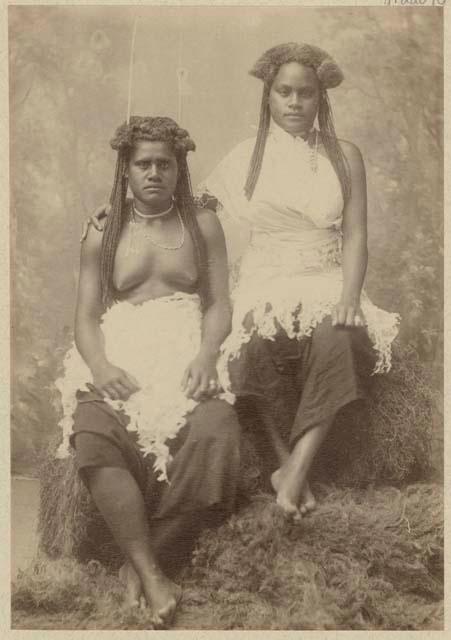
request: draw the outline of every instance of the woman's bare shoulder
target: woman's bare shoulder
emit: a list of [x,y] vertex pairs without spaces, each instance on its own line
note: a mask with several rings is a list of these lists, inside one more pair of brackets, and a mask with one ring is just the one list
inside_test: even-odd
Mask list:
[[339,143],[342,150],[348,162],[352,165],[359,165],[363,164],[363,157],[360,150],[358,146],[351,142],[347,140],[339,139]]
[[197,221],[204,237],[213,239],[223,235],[222,226],[216,213],[210,209],[207,208],[195,207]]

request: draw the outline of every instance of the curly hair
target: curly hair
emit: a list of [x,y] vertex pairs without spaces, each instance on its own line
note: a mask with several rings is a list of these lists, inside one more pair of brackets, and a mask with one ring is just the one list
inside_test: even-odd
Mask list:
[[195,151],[196,147],[194,142],[190,137],[188,131],[178,126],[176,122],[168,117],[150,117],[132,116],[129,123],[124,123],[118,127],[113,138],[110,142],[111,148],[121,153],[129,154],[135,147],[138,141],[146,140],[156,142],[164,142],[170,145],[173,152],[176,157],[186,156],[189,151]]
[[204,301],[207,295],[207,261],[205,241],[198,224],[186,156],[188,152],[195,150],[195,144],[186,130],[182,128],[173,120],[167,117],[148,117],[132,116],[129,120],[118,127],[110,143],[112,148],[118,152],[114,180],[110,198],[111,210],[103,234],[100,262],[101,293],[103,306],[108,307],[116,301],[117,295],[113,282],[114,261],[122,229],[129,213],[126,198],[128,183],[126,172],[130,156],[139,141],[163,142],[167,143],[176,157],[178,169],[177,183],[174,195],[183,223],[190,234],[195,248],[201,296]]
[[250,200],[255,189],[260,173],[271,117],[269,105],[269,96],[272,84],[281,66],[293,62],[313,68],[318,78],[320,90],[320,95],[318,111],[318,120],[320,137],[329,158],[339,179],[344,200],[349,199],[351,187],[348,164],[336,136],[331,107],[327,93],[327,89],[334,88],[340,85],[344,78],[342,71],[326,51],[312,45],[300,43],[286,43],[270,48],[260,57],[250,71],[250,75],[263,81],[264,85],[260,113],[259,125],[256,142],[250,162],[245,188],[246,197]]
[[318,47],[312,45],[301,43],[287,43],[273,47],[265,52],[257,61],[249,73],[267,84],[271,84],[281,66],[291,62],[296,62],[302,65],[312,67],[315,71],[319,80],[321,87],[325,89],[334,88],[340,85],[344,78],[342,71],[328,53]]

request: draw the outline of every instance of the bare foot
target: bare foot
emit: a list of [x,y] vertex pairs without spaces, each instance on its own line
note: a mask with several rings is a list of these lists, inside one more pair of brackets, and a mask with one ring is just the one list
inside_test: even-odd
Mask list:
[[303,515],[308,514],[316,508],[316,500],[311,490],[308,480],[304,486],[301,496],[300,511]]
[[290,493],[289,489],[286,485],[284,476],[283,475],[281,467],[271,475],[271,483],[276,493],[276,503],[281,507],[285,514],[296,522],[298,522],[302,519],[302,515],[297,505],[296,498]]
[[128,561],[119,569],[119,578],[126,588],[126,595],[125,597],[126,605],[131,608],[138,607],[144,608],[145,604],[145,600],[140,578],[133,567]]
[[142,582],[147,602],[152,609],[152,622],[157,629],[166,628],[172,622],[177,605],[181,598],[181,588],[165,576],[160,570],[148,574],[144,577]]
[[296,521],[300,521],[303,515],[307,514],[314,510],[316,506],[316,501],[307,480],[301,491],[300,498],[298,498],[298,488],[295,477],[289,473],[284,473],[284,469],[282,466],[271,475],[271,483],[277,495],[276,502],[283,509],[285,513]]

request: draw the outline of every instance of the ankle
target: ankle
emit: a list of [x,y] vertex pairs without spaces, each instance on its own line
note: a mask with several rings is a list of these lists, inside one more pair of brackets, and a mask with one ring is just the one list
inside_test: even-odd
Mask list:
[[144,574],[148,580],[153,576],[157,580],[161,578],[164,574],[158,563],[154,557],[148,553],[144,553],[134,553],[129,556],[128,563],[142,579]]

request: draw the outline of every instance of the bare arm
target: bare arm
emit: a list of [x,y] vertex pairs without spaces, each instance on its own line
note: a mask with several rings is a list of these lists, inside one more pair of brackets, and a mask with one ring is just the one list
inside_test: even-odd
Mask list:
[[343,280],[343,288],[340,300],[332,315],[333,324],[340,324],[348,326],[358,326],[362,317],[360,306],[360,296],[366,272],[368,258],[367,241],[367,207],[366,176],[364,164],[360,151],[356,146],[348,142],[342,142],[342,148],[348,161],[351,178],[351,195],[345,206],[343,214],[343,253],[342,258]]
[[207,209],[198,214],[198,221],[206,243],[207,253],[208,297],[203,319],[201,352],[210,353],[218,355],[220,346],[231,330],[231,307],[228,284],[229,280],[227,254],[223,229],[215,214]]
[[113,399],[119,398],[124,399],[139,388],[136,382],[131,376],[121,369],[108,362],[105,352],[105,346],[104,337],[100,327],[100,321],[103,310],[101,302],[100,271],[100,255],[102,240],[102,235],[91,227],[81,248],[80,272],[75,321],[75,343],[83,359],[91,370],[96,388]]
[[81,246],[80,270],[75,321],[75,343],[81,355],[92,372],[100,365],[106,364],[106,360],[103,335],[100,329],[100,320],[102,312],[100,285],[100,255],[102,240],[102,234],[96,233],[90,228],[85,241]]
[[206,244],[207,258],[208,297],[205,307],[202,325],[202,338],[200,350],[197,357],[187,370],[183,383],[189,395],[197,399],[206,392],[210,381],[217,379],[216,364],[220,346],[231,330],[231,307],[229,295],[227,255],[223,231],[220,223],[215,214],[207,209],[198,212],[198,222]]

